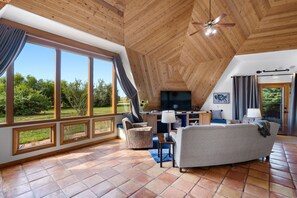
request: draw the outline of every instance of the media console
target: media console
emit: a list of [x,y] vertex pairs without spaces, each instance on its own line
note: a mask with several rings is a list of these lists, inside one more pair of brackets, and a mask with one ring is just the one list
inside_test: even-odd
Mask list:
[[[187,112],[182,111],[178,111],[177,110],[176,115],[179,119],[178,119],[181,123],[181,127],[184,127],[196,122],[197,124],[202,125],[209,125],[210,123],[211,118],[211,114],[206,111],[185,111]],[[141,112],[143,118],[145,122],[148,122],[148,125],[151,126],[154,133],[160,132],[164,132],[168,131],[167,126],[167,124],[161,123],[161,116],[162,112],[161,111],[159,112],[153,112],[155,113],[147,112]],[[174,124],[173,123],[171,128],[175,129],[174,128]]]

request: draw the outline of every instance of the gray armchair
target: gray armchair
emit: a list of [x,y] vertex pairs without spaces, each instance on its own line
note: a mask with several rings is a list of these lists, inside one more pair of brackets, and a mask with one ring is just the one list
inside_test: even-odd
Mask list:
[[127,118],[123,118],[125,119],[122,119],[123,128],[125,133],[126,138],[126,142],[127,148],[137,149],[144,148],[152,148],[153,146],[153,136],[152,127],[147,126],[147,123],[134,123],[136,124],[131,123],[129,119]]

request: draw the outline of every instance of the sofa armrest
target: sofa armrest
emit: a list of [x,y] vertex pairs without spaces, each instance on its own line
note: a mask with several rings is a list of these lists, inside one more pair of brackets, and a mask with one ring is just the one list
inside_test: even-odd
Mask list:
[[132,123],[132,124],[134,128],[141,127],[147,127],[147,124],[149,123],[145,122],[141,122],[139,123]]
[[176,140],[177,133],[175,132],[170,132],[170,135],[175,142]]

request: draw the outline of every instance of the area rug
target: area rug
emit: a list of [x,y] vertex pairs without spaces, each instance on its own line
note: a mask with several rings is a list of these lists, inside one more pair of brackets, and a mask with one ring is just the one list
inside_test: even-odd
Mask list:
[[[153,158],[157,163],[160,163],[160,157],[158,157],[158,151],[157,147],[158,143],[158,140],[157,136],[154,136],[153,139],[153,148],[148,150]],[[166,144],[162,146],[164,147],[163,148],[162,157],[163,158],[162,162],[172,161],[172,154],[169,158],[169,146],[170,145]]]

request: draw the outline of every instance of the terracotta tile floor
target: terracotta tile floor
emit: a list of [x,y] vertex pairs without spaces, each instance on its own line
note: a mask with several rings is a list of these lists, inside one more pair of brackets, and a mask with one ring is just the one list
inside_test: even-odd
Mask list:
[[116,140],[97,145],[50,157],[7,168],[0,170],[0,198],[5,197],[78,197],[86,198],[93,197],[188,197],[262,197],[296,197],[297,173],[297,138],[293,141],[279,141],[275,143],[272,151],[270,162],[258,160],[240,164],[187,169],[185,173],[180,173],[178,168],[172,168],[170,162],[164,163],[164,168],[160,168],[153,160],[147,150],[129,150],[125,149],[125,142],[120,140]]

